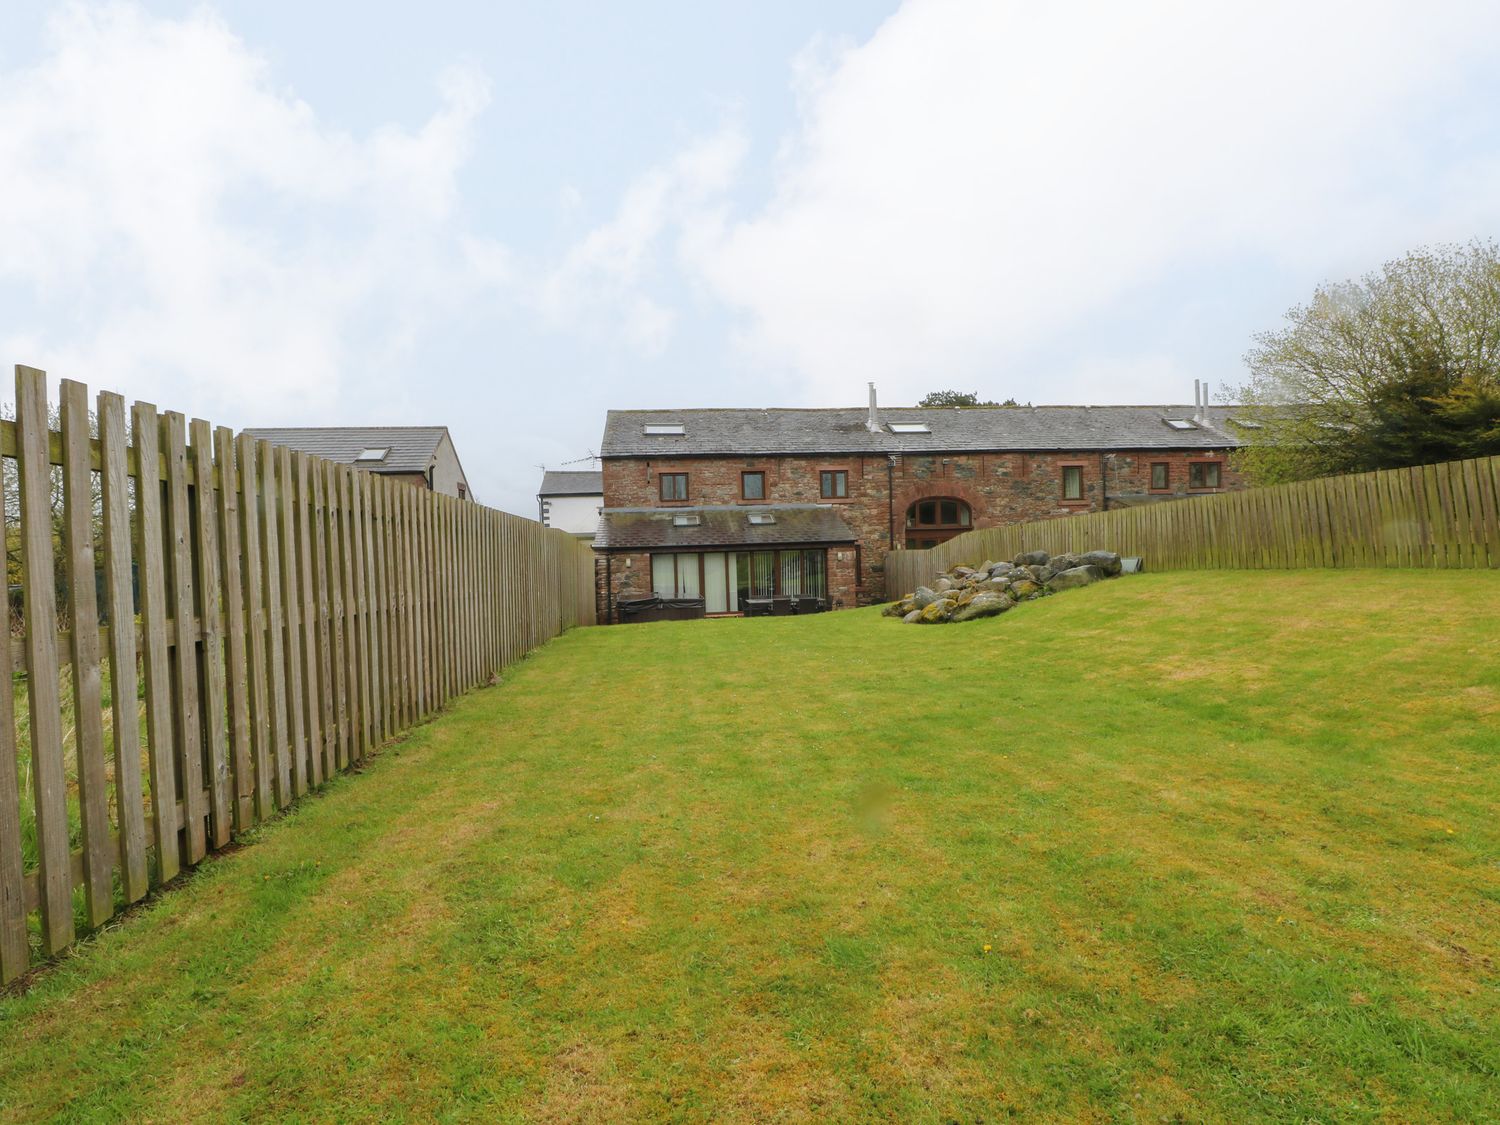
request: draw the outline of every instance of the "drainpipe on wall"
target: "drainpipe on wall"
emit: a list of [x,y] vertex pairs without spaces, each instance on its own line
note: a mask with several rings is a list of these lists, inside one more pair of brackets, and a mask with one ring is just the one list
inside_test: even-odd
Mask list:
[[614,624],[614,594],[612,582],[612,553],[606,551],[605,555],[606,563],[606,607],[605,624]]
[[896,458],[894,454],[888,454],[888,535],[889,543],[888,550],[896,549],[894,534],[894,466]]

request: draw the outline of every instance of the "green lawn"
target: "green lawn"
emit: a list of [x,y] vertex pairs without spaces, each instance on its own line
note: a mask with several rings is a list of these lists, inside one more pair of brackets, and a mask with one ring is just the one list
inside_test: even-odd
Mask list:
[[1419,572],[1146,575],[1098,585],[968,624],[916,629],[862,610],[813,618],[710,621],[582,630],[565,636],[374,760],[42,975],[27,994],[0,1000],[0,1119],[729,1120],[1476,1121],[1500,1115],[1500,574]]

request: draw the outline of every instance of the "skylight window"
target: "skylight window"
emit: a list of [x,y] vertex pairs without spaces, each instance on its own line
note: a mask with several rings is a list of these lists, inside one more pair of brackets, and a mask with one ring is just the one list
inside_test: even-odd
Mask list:
[[893,422],[888,424],[889,431],[894,434],[927,434],[932,432],[929,424],[925,422]]
[[752,525],[771,525],[776,523],[776,519],[774,514],[769,512],[755,512],[748,515],[748,522]]
[[1264,425],[1260,422],[1241,418],[1233,418],[1229,420],[1235,425],[1242,428],[1253,429],[1262,429]]
[[1168,426],[1176,430],[1184,431],[1197,429],[1198,427],[1194,422],[1183,419],[1167,419],[1166,422]]
[[685,426],[681,423],[646,423],[643,427],[643,435],[648,436],[681,436],[685,434]]
[[678,514],[673,517],[673,525],[679,527],[699,526],[701,522],[701,517],[697,514]]
[[389,453],[389,447],[366,447],[357,456],[355,460],[358,462],[364,462],[383,461]]

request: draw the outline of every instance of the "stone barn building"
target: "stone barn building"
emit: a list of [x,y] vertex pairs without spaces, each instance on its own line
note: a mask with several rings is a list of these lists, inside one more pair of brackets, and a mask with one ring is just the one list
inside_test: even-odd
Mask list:
[[1229,406],[1070,406],[963,408],[877,408],[873,386],[868,409],[744,409],[610,410],[601,446],[603,502],[596,540],[600,621],[628,620],[631,604],[653,596],[712,614],[787,612],[849,607],[885,600],[884,561],[888,550],[927,548],[971,529],[1211,494],[1245,486],[1227,460],[1245,428]]

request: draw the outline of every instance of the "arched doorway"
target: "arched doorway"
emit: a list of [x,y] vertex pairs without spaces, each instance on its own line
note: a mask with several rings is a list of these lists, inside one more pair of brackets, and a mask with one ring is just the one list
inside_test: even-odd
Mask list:
[[968,504],[956,498],[935,497],[920,499],[911,504],[906,513],[905,547],[909,550],[930,548],[971,529],[971,511]]

